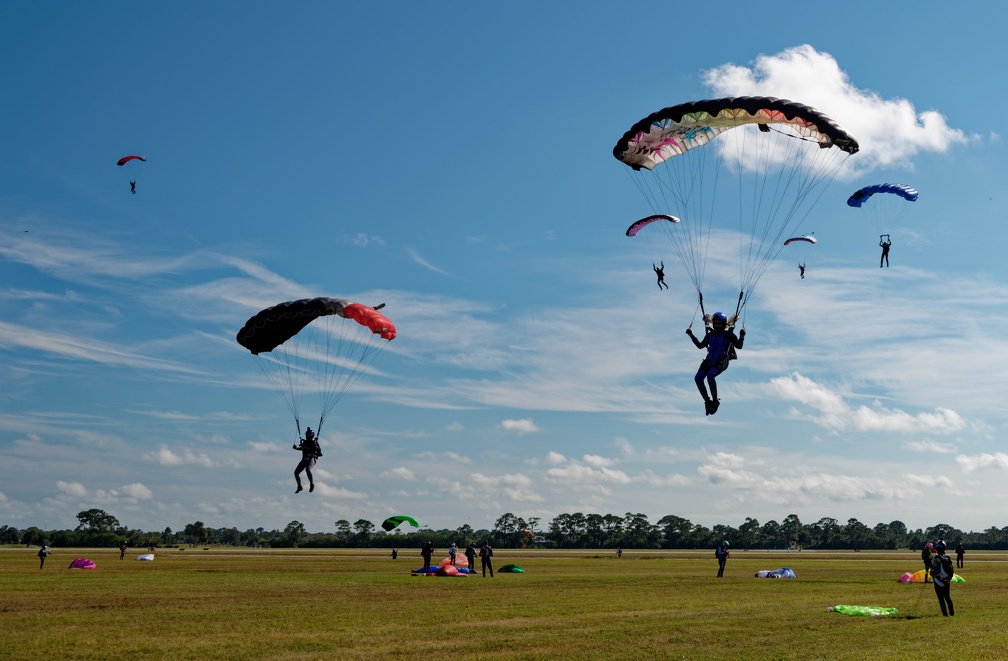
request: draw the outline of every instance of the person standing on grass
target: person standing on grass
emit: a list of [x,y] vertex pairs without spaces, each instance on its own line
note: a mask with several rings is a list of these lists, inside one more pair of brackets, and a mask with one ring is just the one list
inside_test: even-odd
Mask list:
[[475,572],[475,560],[477,553],[474,543],[470,542],[465,551],[465,555],[467,559],[468,565],[470,572]]
[[945,553],[946,547],[944,541],[939,540],[934,547],[935,552],[931,558],[931,566],[930,571],[933,584],[943,616],[954,616],[954,610],[953,603],[950,597],[950,585],[954,576],[954,571],[951,558]]
[[959,542],[955,550],[956,558],[957,568],[963,568],[965,550],[962,541]]
[[717,577],[721,578],[723,575],[726,563],[729,556],[730,555],[728,550],[729,542],[725,539],[716,549],[715,553],[718,563],[719,568],[718,570]]
[[43,544],[38,553],[38,556],[40,560],[40,569],[42,569],[46,558],[51,552],[47,545]]
[[928,576],[931,566],[931,560],[933,545],[931,542],[927,542],[922,550],[921,557],[925,568],[924,577],[924,582],[928,583]]
[[127,549],[127,544],[125,540],[124,540],[120,543],[119,548],[121,553],[120,554],[120,560],[123,560],[124,558],[125,553]]
[[421,552],[424,562],[424,571],[427,572],[430,568],[434,549],[432,541],[428,540],[423,544]]
[[483,577],[486,577],[487,571],[489,568],[490,577],[493,577],[493,573],[492,560],[493,550],[488,540],[486,540],[480,550],[481,565]]

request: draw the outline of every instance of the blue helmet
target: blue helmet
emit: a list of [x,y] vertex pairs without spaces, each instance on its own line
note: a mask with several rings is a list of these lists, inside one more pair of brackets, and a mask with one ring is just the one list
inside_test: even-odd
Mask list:
[[725,314],[719,311],[714,313],[712,317],[712,321],[719,321],[727,323],[727,318]]

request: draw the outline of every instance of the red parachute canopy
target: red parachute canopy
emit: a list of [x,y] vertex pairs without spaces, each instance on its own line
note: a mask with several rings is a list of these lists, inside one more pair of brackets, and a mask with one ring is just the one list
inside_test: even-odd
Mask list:
[[117,166],[123,166],[128,162],[135,159],[145,162],[146,160],[145,156],[135,155],[128,155],[121,158],[117,161]]

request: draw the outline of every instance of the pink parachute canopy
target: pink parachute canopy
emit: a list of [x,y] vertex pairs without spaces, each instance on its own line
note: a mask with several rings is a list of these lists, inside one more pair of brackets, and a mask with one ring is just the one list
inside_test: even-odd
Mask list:
[[73,569],[92,569],[96,568],[96,564],[92,561],[86,558],[77,558],[70,564],[68,568]]
[[[468,560],[464,554],[460,552],[456,554],[455,567],[468,567]],[[439,566],[451,566],[451,561],[450,557],[447,557],[439,563]]]
[[121,158],[117,161],[117,166],[123,166],[128,162],[135,159],[145,162],[146,160],[145,156],[135,155],[128,155]]

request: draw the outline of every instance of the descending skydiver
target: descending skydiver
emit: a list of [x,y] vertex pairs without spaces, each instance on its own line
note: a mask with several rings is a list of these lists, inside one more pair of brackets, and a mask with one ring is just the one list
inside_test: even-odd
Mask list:
[[660,267],[653,265],[653,269],[657,276],[657,282],[660,290],[663,285],[667,290],[668,287],[664,280],[664,265],[662,260]]
[[799,263],[800,275],[801,279],[804,279],[805,275],[805,271],[806,267],[804,263]]
[[314,484],[311,469],[315,464],[317,459],[322,456],[318,442],[311,428],[309,426],[306,430],[304,439],[300,439],[300,443],[291,447],[302,452],[302,458],[296,468],[294,473],[297,486],[295,493],[300,493],[303,489],[300,477],[301,471],[305,472],[310,484],[309,491],[314,492]]
[[887,269],[889,266],[889,261],[888,256],[891,244],[890,238],[888,234],[880,235],[880,240],[879,244],[882,248],[882,252],[880,260],[880,268],[882,268],[882,262],[884,261]]
[[[734,349],[742,349],[746,331],[742,328],[738,337],[728,326],[727,317],[721,312],[715,312],[711,319],[703,340],[697,340],[690,326],[686,331],[698,349],[707,348],[707,356],[702,362],[695,376],[695,382],[705,402],[706,415],[713,415],[718,410],[719,402],[715,377],[726,370],[730,361],[734,356]],[[710,396],[704,383],[705,377],[710,387]]]
[[131,179],[130,183],[131,189],[131,193],[136,194],[135,185],[136,187],[136,181]]

